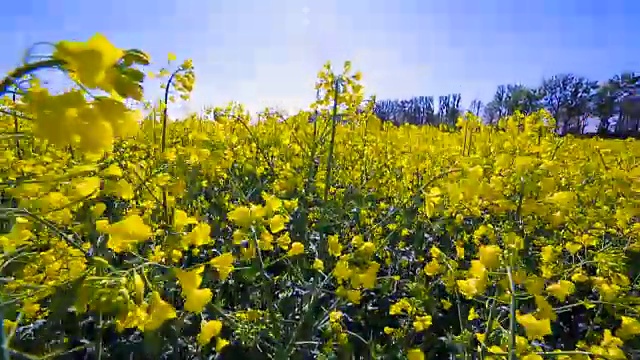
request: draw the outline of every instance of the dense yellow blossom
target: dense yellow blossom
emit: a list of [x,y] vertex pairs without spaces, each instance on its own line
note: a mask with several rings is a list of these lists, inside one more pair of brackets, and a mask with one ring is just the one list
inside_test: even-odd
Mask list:
[[[144,72],[135,66],[148,64],[148,56],[137,50],[121,50],[99,34],[84,42],[56,42],[52,60],[82,86],[53,93],[35,79],[19,102],[1,98],[3,108],[25,115],[16,122],[12,114],[0,114],[0,166],[0,304],[10,348],[27,353],[38,336],[50,346],[72,351],[67,340],[88,323],[102,332],[115,327],[121,342],[143,337],[168,354],[178,345],[203,357],[241,347],[260,349],[271,357],[292,358],[321,353],[328,358],[357,349],[372,358],[388,356],[422,360],[444,348],[460,350],[462,358],[499,358],[511,353],[522,359],[626,359],[640,342],[640,305],[637,261],[640,249],[640,144],[634,140],[580,139],[555,135],[555,122],[546,111],[509,116],[488,127],[471,113],[437,126],[393,125],[377,118],[371,104],[365,102],[360,72],[351,72],[349,63],[337,74],[328,63],[318,75],[317,98],[311,109],[285,118],[265,111],[255,123],[238,103],[178,118],[163,119],[167,104],[145,105],[145,117],[128,102],[141,99]],[[175,69],[162,68],[152,72],[158,80],[175,82],[164,86],[173,98],[187,99],[195,81],[194,64],[186,59]],[[43,322],[56,330],[26,336],[25,328],[37,332]],[[344,122],[334,121],[333,102]],[[564,331],[581,338],[567,342]],[[88,96],[86,89],[101,91],[102,95]],[[15,131],[34,136],[13,138]]]

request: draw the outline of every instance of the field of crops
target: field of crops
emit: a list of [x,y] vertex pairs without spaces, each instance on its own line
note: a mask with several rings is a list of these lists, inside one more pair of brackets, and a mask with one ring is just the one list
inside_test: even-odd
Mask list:
[[[148,59],[142,51],[122,51],[98,35],[84,43],[59,42],[51,58],[23,65],[0,84],[3,108],[0,117],[0,302],[2,359],[353,359],[639,359],[640,351],[640,141],[558,138],[553,119],[545,112],[503,119],[498,126],[486,126],[470,113],[459,119],[456,128],[397,126],[378,120],[364,100],[359,74],[348,65],[337,73],[327,66],[318,74],[318,98],[309,111],[284,119],[266,113],[260,122],[251,122],[240,106],[217,109],[215,122],[201,114],[163,123],[163,104],[139,125],[140,113],[125,107],[125,100],[142,100],[141,87]],[[190,60],[156,74],[175,95],[187,98],[196,78]],[[50,93],[37,78],[38,70],[49,67],[66,71],[79,85],[62,93]]]

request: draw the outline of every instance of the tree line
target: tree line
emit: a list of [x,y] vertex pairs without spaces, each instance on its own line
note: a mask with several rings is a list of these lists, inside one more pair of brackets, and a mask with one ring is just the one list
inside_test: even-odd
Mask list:
[[[600,135],[631,136],[640,136],[640,73],[625,72],[600,82],[570,73],[559,74],[543,80],[539,87],[530,87],[520,84],[510,84],[498,86],[491,100],[485,104],[478,100],[472,100],[467,110],[481,117],[487,124],[494,124],[502,117],[511,115],[518,111],[529,114],[543,108],[549,111],[556,120],[558,134],[584,134],[588,121],[597,122],[595,133]],[[374,109],[376,115],[382,119],[398,124],[434,125],[445,124],[454,125],[457,118],[464,111],[461,107],[461,93],[437,97],[437,104],[433,96],[419,96],[408,99],[386,100],[376,101]]]

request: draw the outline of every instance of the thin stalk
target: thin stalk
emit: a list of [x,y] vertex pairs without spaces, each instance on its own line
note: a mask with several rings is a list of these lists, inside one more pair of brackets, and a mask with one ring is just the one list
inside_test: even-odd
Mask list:
[[1,306],[0,309],[0,360],[9,360],[10,358],[8,345],[7,340],[5,337],[4,320],[4,310]]
[[465,122],[464,129],[464,137],[463,144],[462,155],[464,156],[466,152],[467,139],[468,127],[468,123]]
[[330,142],[329,147],[329,151],[327,165],[327,171],[325,183],[324,195],[323,200],[326,202],[328,198],[329,190],[331,185],[331,181],[332,169],[334,153],[335,141],[335,137],[337,125],[337,117],[338,99],[339,93],[340,79],[336,79],[334,87],[334,96],[332,116],[332,125]]
[[[20,149],[20,145],[19,136],[16,136],[15,139],[16,154],[18,158],[18,159],[22,160],[22,155]],[[14,128],[15,134],[19,134],[19,119],[17,113],[13,112],[14,126]],[[14,104],[15,105],[17,101],[17,93],[15,90],[12,95],[12,99]]]
[[60,67],[65,64],[63,61],[56,59],[50,59],[27,64],[15,69],[6,76],[0,83],[0,96],[1,96],[8,92],[10,87],[25,76],[36,71],[40,69],[47,68],[56,68]]
[[104,331],[103,325],[104,327],[103,318],[103,314],[101,311],[99,314],[99,337],[97,340],[97,360],[101,360],[103,355],[103,343],[102,339]]
[[509,325],[509,351],[508,360],[517,360],[516,349],[516,311],[517,303],[515,293],[515,285],[512,274],[511,266],[508,266],[506,270],[507,270],[510,288],[510,296],[511,300],[510,304]]
[[[187,70],[181,66],[173,72],[170,76],[168,80],[165,88],[163,110],[162,123],[161,146],[161,153],[164,155],[166,148],[166,139],[168,116],[168,107],[169,91],[173,80],[176,75],[181,72]],[[167,225],[171,222],[170,221],[168,206],[168,197],[167,190],[163,188],[162,197],[162,204],[164,220]]]
[[170,76],[168,80],[165,88],[163,109],[162,124],[161,147],[161,152],[164,153],[166,146],[166,136],[168,117],[168,107],[169,91],[173,80],[176,75],[181,72],[185,70],[184,68],[180,67],[174,71]]
[[[491,304],[489,308],[488,320],[487,320],[485,333],[484,336],[484,341],[486,342],[492,331],[493,327],[493,323],[495,319],[496,302],[495,298],[491,300]],[[486,345],[483,343],[480,350],[480,360],[484,360],[486,355]]]

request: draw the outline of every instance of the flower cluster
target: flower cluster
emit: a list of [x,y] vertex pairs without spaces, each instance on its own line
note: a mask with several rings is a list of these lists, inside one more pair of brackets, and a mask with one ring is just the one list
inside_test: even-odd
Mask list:
[[[155,107],[144,120],[124,100],[141,100],[142,71],[132,66],[149,64],[145,55],[137,50],[120,50],[98,34],[86,42],[58,42],[51,59],[77,83],[72,89],[55,95],[34,80],[17,104],[5,97],[1,102],[16,113],[0,116],[0,131],[14,136],[0,138],[0,311],[4,318],[1,345],[16,353],[81,352],[86,356],[163,358],[167,353],[203,358],[213,354],[254,358],[376,358],[439,359],[453,354],[464,359],[632,359],[640,344],[640,142],[557,137],[553,118],[546,112],[506,117],[496,126],[487,126],[470,113],[460,117],[455,130],[384,123],[363,102],[362,75],[346,63],[341,74],[334,74],[329,63],[318,75],[318,98],[312,109],[286,118],[265,111],[262,121],[252,124],[242,106],[231,105],[168,122]],[[157,75],[168,80],[167,95],[178,93],[187,98],[194,85],[193,65],[188,59],[173,72],[162,68]]]

